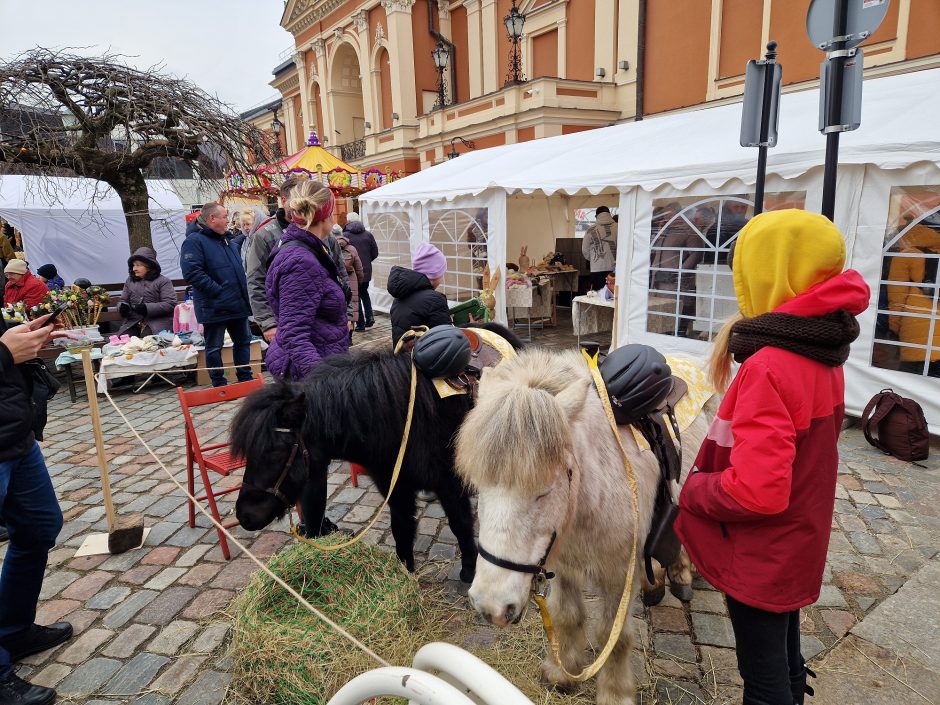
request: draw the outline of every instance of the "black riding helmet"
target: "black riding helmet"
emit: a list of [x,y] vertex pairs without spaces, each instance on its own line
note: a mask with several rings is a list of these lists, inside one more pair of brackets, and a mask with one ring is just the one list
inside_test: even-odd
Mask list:
[[417,340],[413,352],[415,364],[424,374],[431,378],[446,377],[453,377],[464,371],[471,359],[471,347],[469,341],[460,329],[447,325],[440,325],[431,329]]
[[657,408],[668,395],[672,388],[671,370],[663,355],[650,346],[639,344],[630,344],[613,351],[601,364],[599,368],[611,400],[612,407],[618,424],[630,424]]

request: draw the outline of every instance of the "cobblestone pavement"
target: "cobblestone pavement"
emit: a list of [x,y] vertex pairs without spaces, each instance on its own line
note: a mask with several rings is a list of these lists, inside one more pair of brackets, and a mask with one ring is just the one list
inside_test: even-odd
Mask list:
[[[138,444],[106,402],[101,406],[117,512],[142,511],[152,531],[144,547],[121,555],[74,558],[74,552],[88,534],[106,531],[100,484],[85,398],[72,405],[64,391],[52,401],[44,451],[67,522],[51,555],[37,619],[42,624],[65,618],[75,625],[76,638],[59,648],[25,659],[18,672],[35,683],[58,688],[61,702],[149,705],[217,705],[223,700],[232,672],[226,648],[231,622],[223,610],[254,573],[254,565],[234,548],[232,561],[224,560],[207,519],[199,516],[196,529],[187,526],[186,507],[178,490]],[[819,603],[803,611],[803,646],[807,657],[823,654],[888,596],[893,594],[940,548],[940,471],[937,444],[928,470],[893,460],[868,447],[860,431],[853,427],[842,433],[840,476],[825,581]],[[661,606],[637,610],[638,644],[645,655],[646,682],[647,702],[740,703],[731,629],[721,595],[696,578],[694,600],[684,605],[668,594]],[[183,430],[176,395],[167,386],[154,386],[140,393],[115,392],[115,399],[179,480],[184,476]],[[467,588],[456,581],[455,542],[438,503],[419,504],[417,551],[420,561],[449,561],[447,587],[462,594]],[[363,477],[359,490],[351,487],[346,466],[338,466],[330,478],[329,516],[350,530],[362,526],[382,500]],[[258,556],[269,557],[289,540],[282,525],[257,533],[234,530]],[[569,324],[561,316],[558,328],[535,332],[535,343],[559,347],[573,344]],[[224,435],[231,412],[217,409],[197,415],[197,424]],[[382,316],[375,328],[356,338],[357,342],[388,343],[388,321]],[[387,514],[370,533],[370,541],[392,546]],[[820,672],[821,678],[846,678],[835,670]],[[223,514],[232,509],[233,499],[222,503]]]

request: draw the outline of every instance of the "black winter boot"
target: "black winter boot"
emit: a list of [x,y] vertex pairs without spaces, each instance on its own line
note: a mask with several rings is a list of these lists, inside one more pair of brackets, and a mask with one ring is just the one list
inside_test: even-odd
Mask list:
[[0,705],[50,705],[55,702],[56,693],[53,689],[31,684],[12,673],[9,679],[0,683]]
[[799,672],[790,676],[791,691],[794,701],[794,705],[804,705],[806,695],[814,696],[814,690],[811,686],[807,684],[807,676],[815,678],[816,674],[807,666],[804,661]]

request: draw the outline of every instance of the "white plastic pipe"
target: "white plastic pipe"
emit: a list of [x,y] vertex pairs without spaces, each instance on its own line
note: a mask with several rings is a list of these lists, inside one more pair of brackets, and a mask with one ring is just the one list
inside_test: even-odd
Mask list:
[[[516,687],[488,664],[461,648],[449,643],[436,642],[427,644],[418,651],[414,657],[413,666],[422,671],[436,672],[441,679],[468,693],[477,700],[485,705],[534,705],[531,701]],[[419,705],[413,702],[409,705]]]
[[479,705],[446,681],[429,673],[412,668],[396,667],[382,667],[362,674],[347,683],[328,701],[327,705],[360,705],[375,697],[388,696],[406,697],[418,705]]

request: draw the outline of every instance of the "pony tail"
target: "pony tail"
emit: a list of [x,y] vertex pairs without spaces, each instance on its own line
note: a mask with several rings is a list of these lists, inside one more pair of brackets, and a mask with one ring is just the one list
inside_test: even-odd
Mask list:
[[718,392],[723,393],[727,390],[731,377],[732,356],[729,350],[730,339],[733,326],[744,318],[742,312],[738,311],[728,318],[714,339],[712,352],[708,364],[708,377],[712,385]]
[[331,192],[329,188],[315,181],[309,180],[304,180],[293,189],[287,202],[287,207],[304,221],[303,229],[308,230],[319,222],[316,215],[329,201],[331,197]]

